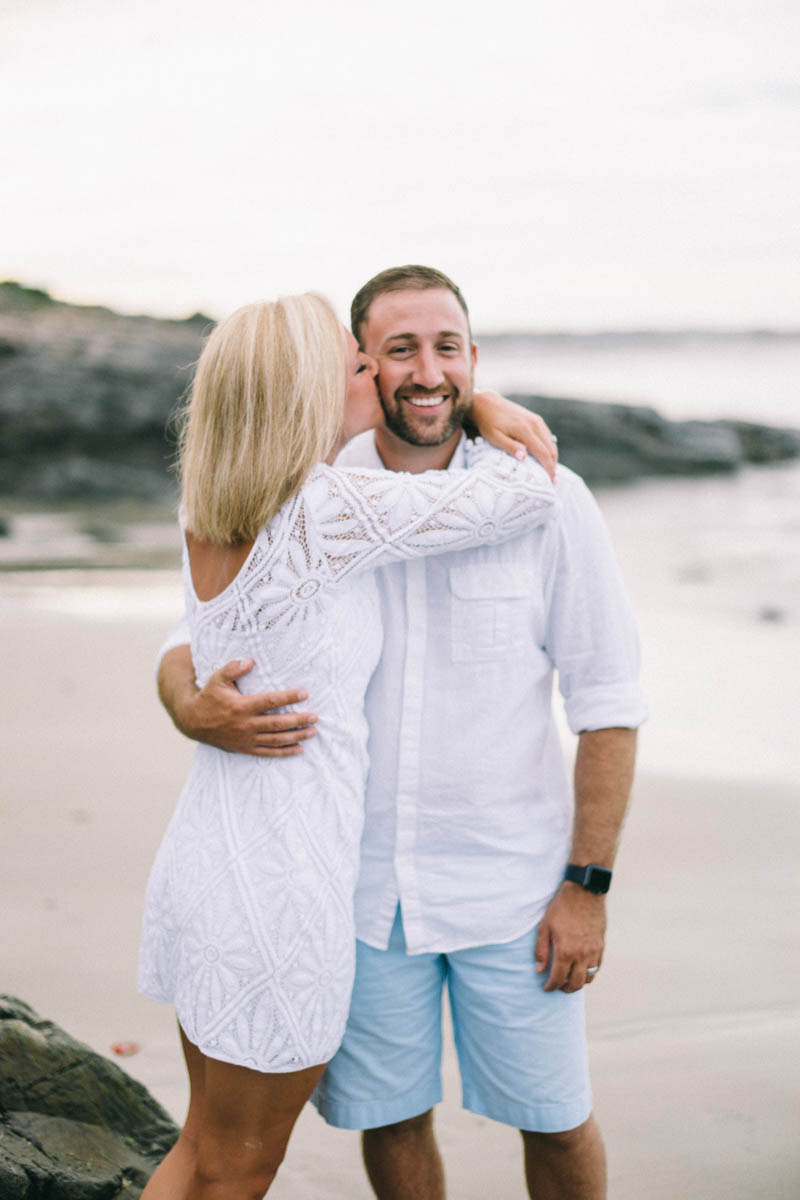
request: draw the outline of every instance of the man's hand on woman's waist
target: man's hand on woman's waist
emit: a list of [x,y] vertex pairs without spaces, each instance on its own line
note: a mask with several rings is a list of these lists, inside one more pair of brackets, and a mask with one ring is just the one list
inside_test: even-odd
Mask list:
[[307,692],[301,688],[272,693],[248,694],[240,692],[235,682],[248,673],[254,664],[252,659],[232,661],[219,668],[200,690],[196,685],[189,646],[179,646],[167,652],[162,659],[158,674],[159,696],[179,731],[190,738],[229,752],[255,755],[261,757],[287,757],[302,753],[302,742],[316,735],[317,714],[306,712],[281,713],[273,711],[308,700]]

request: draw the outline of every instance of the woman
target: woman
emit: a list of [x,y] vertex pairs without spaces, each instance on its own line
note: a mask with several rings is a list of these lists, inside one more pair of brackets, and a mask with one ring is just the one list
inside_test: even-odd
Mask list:
[[340,444],[382,419],[373,379],[377,365],[360,353],[325,299],[308,294],[242,308],[213,331],[200,359],[187,411],[181,455],[184,539],[183,572],[195,667],[201,684],[223,663],[238,657],[257,661],[245,684],[253,692],[273,690],[301,671],[325,717],[325,733],[292,762],[227,754],[201,744],[154,865],[147,891],[140,965],[140,991],[176,1007],[191,1086],[189,1113],[181,1137],[145,1189],[146,1200],[261,1197],[273,1181],[296,1117],[342,1038],[352,982],[354,953],[352,910],[367,763],[363,695],[381,648],[380,616],[372,569],[383,563],[507,538],[551,517],[556,500],[541,468],[483,446],[470,470],[406,474],[327,467]]

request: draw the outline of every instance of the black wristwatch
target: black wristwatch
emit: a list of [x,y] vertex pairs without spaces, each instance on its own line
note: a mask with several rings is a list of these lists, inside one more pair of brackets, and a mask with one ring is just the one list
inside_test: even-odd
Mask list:
[[566,869],[565,880],[576,883],[585,889],[595,894],[601,895],[609,892],[612,876],[612,870],[596,864],[581,865],[569,864]]

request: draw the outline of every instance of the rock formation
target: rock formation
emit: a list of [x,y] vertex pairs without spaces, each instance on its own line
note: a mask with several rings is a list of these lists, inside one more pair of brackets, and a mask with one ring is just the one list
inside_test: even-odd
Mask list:
[[138,1197],[154,1167],[174,1143],[178,1129],[144,1087],[111,1062],[75,1040],[50,1021],[43,1020],[24,1002],[9,996],[0,996],[0,1197],[4,1200],[113,1200]]
[[7,283],[0,286],[0,494],[40,500],[127,497],[154,499],[173,495],[174,483],[168,468],[174,456],[174,434],[168,422],[191,379],[192,367],[200,352],[203,333],[214,324],[200,314],[184,322],[118,315],[106,309],[74,306],[53,301],[48,295]]
[[514,395],[514,399],[542,415],[558,437],[560,459],[592,484],[624,482],[649,475],[692,475],[734,471],[746,463],[771,463],[800,456],[800,431],[734,420],[701,421],[697,420],[670,421],[651,408],[541,396]]

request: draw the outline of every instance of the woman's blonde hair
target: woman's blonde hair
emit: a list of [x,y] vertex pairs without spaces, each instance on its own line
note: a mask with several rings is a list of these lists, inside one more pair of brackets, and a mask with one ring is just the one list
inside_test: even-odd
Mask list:
[[216,326],[203,349],[183,414],[180,443],[180,472],[187,529],[197,538],[218,543],[237,543],[251,540],[303,483],[313,466],[328,455],[339,431],[343,415],[346,353],[342,325],[325,297],[307,293],[244,306]]

